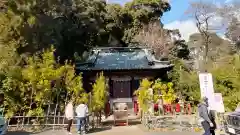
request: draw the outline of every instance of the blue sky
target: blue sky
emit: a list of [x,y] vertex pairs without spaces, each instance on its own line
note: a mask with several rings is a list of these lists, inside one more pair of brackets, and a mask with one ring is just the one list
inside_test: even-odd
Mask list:
[[[186,19],[185,14],[184,16],[184,12],[188,9],[189,5],[189,2],[197,1],[195,0],[169,0],[172,8],[171,11],[165,13],[163,17],[162,18],[163,23],[166,24],[173,22],[173,21]],[[130,0],[108,0],[109,2],[114,3],[118,3],[122,5],[127,2],[132,1]],[[215,3],[223,3],[227,1],[232,1],[230,0],[211,0]],[[206,0],[208,1],[210,0]]]
[[[164,14],[164,16],[162,18],[163,23],[166,24],[170,23],[177,20],[182,20],[187,19],[185,13],[185,12],[188,8],[189,7],[189,3],[191,2],[198,1],[196,0],[170,0],[171,7],[172,7],[171,11],[168,12]],[[222,4],[226,2],[230,2],[232,0],[205,0],[207,1],[211,1],[216,4]]]
[[[163,18],[162,16],[161,20],[163,23],[165,28],[170,29],[179,29],[182,35],[182,38],[186,40],[188,40],[188,37],[192,34],[198,32],[193,19],[192,18],[188,18],[185,13],[189,6],[189,3],[197,0],[169,0],[171,5],[171,10],[168,12],[164,13]],[[206,0],[207,2],[211,1],[216,4],[220,5],[224,3],[232,1],[233,0]],[[118,3],[122,5],[127,2],[132,1],[130,0],[108,0],[109,2],[114,3]],[[214,20],[214,24],[215,22],[217,20]]]
[[184,16],[184,12],[188,9],[189,4],[188,0],[170,0],[171,8],[172,9],[168,12],[166,12],[162,18],[162,22],[165,24],[167,24],[177,20],[181,20],[185,18]]

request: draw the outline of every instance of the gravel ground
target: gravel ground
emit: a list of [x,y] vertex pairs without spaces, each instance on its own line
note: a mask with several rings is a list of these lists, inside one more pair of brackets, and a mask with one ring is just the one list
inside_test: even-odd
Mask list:
[[[87,134],[90,135],[124,135],[131,135],[135,134],[140,135],[201,135],[201,133],[182,132],[145,132],[141,130],[138,126],[130,126],[128,127],[116,127],[108,128],[104,130],[91,133]],[[62,130],[58,130],[54,131],[55,130],[48,130],[50,131],[46,131],[39,133],[34,133],[36,134],[24,132],[10,132],[6,134],[8,135],[66,135],[66,131]],[[75,133],[73,133],[73,135],[78,135]]]

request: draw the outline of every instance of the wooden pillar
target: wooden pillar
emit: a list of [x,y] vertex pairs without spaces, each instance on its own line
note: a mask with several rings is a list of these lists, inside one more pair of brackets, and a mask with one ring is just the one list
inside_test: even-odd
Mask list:
[[110,109],[110,113],[112,113],[113,106],[112,102],[113,94],[113,82],[112,77],[109,77],[109,83],[108,81],[109,85],[109,103]]
[[0,93],[0,105],[3,105],[4,101],[4,94],[2,93]]
[[132,98],[134,95],[133,91],[134,93],[133,86],[134,77],[131,77],[130,85],[131,85],[130,89],[131,95]]
[[108,81],[109,89],[109,97],[112,98],[113,90],[112,82],[112,78],[110,76],[109,78],[109,83]]

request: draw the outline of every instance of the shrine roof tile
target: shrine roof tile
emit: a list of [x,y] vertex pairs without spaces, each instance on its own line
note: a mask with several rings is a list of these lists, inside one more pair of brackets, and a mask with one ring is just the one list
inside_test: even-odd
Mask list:
[[95,48],[92,53],[88,58],[85,63],[80,63],[76,65],[76,69],[79,70],[109,70],[136,69],[158,69],[172,67],[173,65],[168,62],[161,61],[157,61],[149,52],[147,49],[139,48]]

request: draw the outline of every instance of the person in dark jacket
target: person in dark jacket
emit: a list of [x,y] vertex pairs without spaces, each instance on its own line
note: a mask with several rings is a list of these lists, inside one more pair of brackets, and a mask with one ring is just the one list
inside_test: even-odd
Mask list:
[[210,110],[209,113],[209,117],[211,121],[213,124],[213,125],[210,129],[211,135],[215,135],[215,131],[217,127],[217,125],[215,119],[215,114],[216,114],[214,110]]
[[214,125],[210,117],[210,110],[208,109],[209,105],[208,102],[208,98],[204,97],[201,102],[198,106],[198,110],[201,124],[205,132],[203,135],[209,135],[213,134],[211,132],[211,128],[215,126]]

